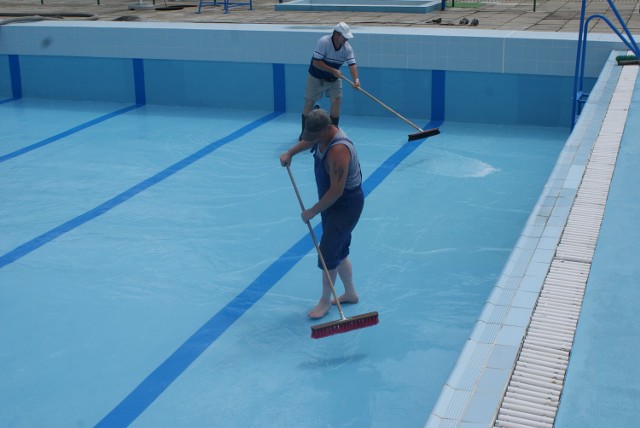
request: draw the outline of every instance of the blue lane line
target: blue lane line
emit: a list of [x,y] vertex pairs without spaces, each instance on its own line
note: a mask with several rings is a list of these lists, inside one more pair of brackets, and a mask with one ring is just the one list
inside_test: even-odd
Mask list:
[[125,113],[142,106],[143,105],[132,105],[104,115],[58,134],[41,141],[17,150],[6,155],[0,156],[0,163],[47,145],[78,132],[105,121]]
[[308,236],[299,241],[287,251],[261,274],[246,288],[228,304],[210,319],[144,380],[120,403],[95,426],[106,428],[128,426],[141,414],[219,337],[239,318],[247,311],[305,255],[309,252],[313,244]]
[[0,104],[2,104],[18,100],[18,98],[14,98],[16,97],[12,98],[7,98],[9,99],[0,100]]
[[[426,140],[423,139],[419,140],[410,141],[406,143],[386,160],[363,182],[362,186],[365,196],[368,196],[393,170],[417,148]],[[437,120],[433,120],[421,129],[425,130],[439,127],[444,122]]]
[[[314,246],[309,236],[305,236],[292,246],[264,271],[246,288],[202,326],[144,380],[108,414],[95,426],[100,428],[113,427],[124,427],[129,425],[145,411],[202,353],[243,315],[300,261]],[[394,153],[363,182],[363,190],[366,195],[370,194],[399,164],[426,140],[416,140],[405,144]],[[439,127],[442,121],[431,121],[424,129]],[[314,229],[319,236],[320,224]]]
[[281,113],[270,113],[221,139],[211,143],[198,151],[174,164],[164,170],[132,187],[109,200],[90,210],[41,235],[5,254],[0,257],[0,268],[3,268],[66,233],[90,221],[107,212],[154,185],[164,180],[226,144],[252,131],[267,122],[281,115]]

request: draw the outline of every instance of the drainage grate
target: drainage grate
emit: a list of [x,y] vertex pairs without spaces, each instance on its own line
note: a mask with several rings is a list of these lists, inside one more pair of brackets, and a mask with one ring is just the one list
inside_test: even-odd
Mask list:
[[552,427],[556,416],[586,285],[600,229],[619,148],[639,67],[624,67],[594,146],[558,246],[535,307],[514,368],[495,419],[494,427]]

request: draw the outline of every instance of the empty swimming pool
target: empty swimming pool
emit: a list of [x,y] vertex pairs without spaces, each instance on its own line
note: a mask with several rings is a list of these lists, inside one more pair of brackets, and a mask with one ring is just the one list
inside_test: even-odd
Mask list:
[[[22,100],[1,105],[2,116],[12,118],[1,134],[3,156],[45,141],[50,141],[2,161],[2,316],[2,344],[9,351],[2,358],[3,419],[14,426],[86,426],[127,421],[139,426],[232,426],[415,426],[423,423],[541,190],[566,137],[565,129],[445,123],[442,136],[412,145],[405,143],[406,125],[393,119],[344,118],[344,129],[357,141],[365,174],[366,208],[354,238],[353,260],[362,302],[347,309],[348,315],[377,309],[382,320],[378,327],[312,342],[305,313],[317,298],[320,276],[288,177],[277,161],[278,154],[292,142],[299,117],[258,111],[217,110],[148,106],[117,114],[125,105]],[[312,201],[315,193],[310,161],[301,156],[292,165],[305,200]],[[108,119],[75,132],[69,131],[106,114]]]
[[[3,345],[0,392],[2,419],[15,426],[423,426],[479,315],[504,267],[566,141],[568,130],[556,116],[565,114],[536,108],[538,96],[558,91],[566,82],[547,76],[460,75],[458,71],[402,72],[362,68],[375,94],[397,102],[421,127],[441,126],[441,136],[406,144],[407,125],[395,118],[375,117],[373,107],[349,93],[341,125],[357,144],[365,176],[366,208],[355,235],[352,254],[361,303],[347,308],[347,315],[378,310],[381,323],[376,327],[312,342],[305,313],[318,297],[320,273],[289,179],[278,163],[278,155],[296,139],[299,123],[294,86],[299,89],[305,66],[261,64],[244,67],[233,64],[111,58],[16,57],[7,57],[14,96],[5,96],[0,111],[7,120],[0,133],[1,252],[0,257],[1,316],[0,334]],[[307,204],[315,198],[310,161],[300,155],[292,168]],[[250,107],[235,85],[205,84],[210,70],[221,71],[249,93],[260,95]],[[198,106],[209,94],[227,108],[171,106],[188,99]],[[73,85],[56,85],[59,73],[45,73],[62,65]],[[267,76],[270,99],[262,95],[254,77]],[[494,118],[496,111],[507,117],[507,124],[476,124]],[[21,78],[25,96],[15,96],[16,74]],[[521,91],[515,100],[503,95],[516,87]],[[422,94],[436,88],[428,103],[422,103]],[[35,41],[50,27],[36,27]],[[469,122],[453,120],[466,111]],[[496,103],[481,103],[489,95]]]

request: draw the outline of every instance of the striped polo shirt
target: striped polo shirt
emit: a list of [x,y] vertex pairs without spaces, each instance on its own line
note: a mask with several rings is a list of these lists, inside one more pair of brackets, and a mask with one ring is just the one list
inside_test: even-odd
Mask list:
[[335,69],[339,69],[342,64],[346,62],[348,66],[356,64],[353,50],[349,43],[345,42],[340,49],[336,50],[333,45],[332,40],[332,34],[321,37],[318,41],[309,69],[309,73],[315,78],[327,80],[335,80],[333,75],[330,73],[319,69],[313,66],[313,60],[320,60],[329,66]]

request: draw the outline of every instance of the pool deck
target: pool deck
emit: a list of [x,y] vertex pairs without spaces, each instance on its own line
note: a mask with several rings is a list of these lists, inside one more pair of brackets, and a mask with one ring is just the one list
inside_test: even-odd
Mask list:
[[[640,215],[640,189],[637,176],[640,159],[640,86],[636,83],[629,109],[629,115],[621,137],[621,143],[583,301],[583,307],[574,342],[564,390],[555,423],[555,427],[632,426],[635,421],[636,408],[640,398],[640,367],[637,363],[637,356],[640,352],[640,326],[633,316],[640,302],[637,284],[640,277],[640,232],[636,224]],[[464,17],[469,20],[478,19],[479,25],[470,29],[577,33],[581,2],[540,1],[533,12],[533,2],[516,2],[487,3],[475,8],[461,7],[425,14],[361,12],[275,12],[275,1],[255,0],[252,12],[245,6],[233,8],[226,15],[222,7],[205,7],[200,15],[195,13],[197,2],[155,0],[156,6],[176,6],[175,10],[129,9],[124,0],[100,0],[101,5],[91,0],[44,0],[44,5],[38,0],[0,0],[0,20],[30,15],[69,12],[84,14],[79,19],[156,21],[165,22],[291,24],[332,25],[342,20],[353,26],[437,27],[445,31],[462,27],[458,23]],[[616,2],[620,14],[636,38],[640,33],[640,1]],[[589,14],[600,13],[614,20],[607,1],[592,1],[588,5]],[[589,32],[613,34],[611,29],[602,21],[594,20]],[[468,421],[456,426],[479,427],[484,425]],[[432,23],[439,17],[446,25]],[[430,410],[425,408],[425,421]]]
[[[0,13],[39,14],[69,12],[87,14],[91,19],[108,20],[123,19],[166,22],[289,24],[330,25],[343,21],[351,25],[411,27],[436,27],[445,30],[457,28],[492,30],[555,32],[578,32],[581,1],[537,1],[535,13],[533,9],[533,1],[502,1],[484,3],[477,7],[468,7],[480,3],[464,2],[455,2],[460,6],[425,14],[406,13],[358,12],[339,11],[303,12],[294,11],[278,12],[274,10],[278,0],[253,0],[253,11],[245,5],[230,9],[227,15],[222,7],[203,7],[201,13],[196,14],[198,1],[155,0],[155,8],[183,8],[174,10],[136,9],[129,10],[128,5],[138,3],[134,0],[128,2],[124,0],[42,0],[44,5],[38,0],[0,0]],[[616,1],[620,15],[634,35],[640,33],[640,0]],[[588,14],[601,13],[613,21],[615,17],[606,1],[600,0],[588,0]],[[612,33],[611,29],[601,20],[593,20],[589,31],[593,33]],[[470,22],[475,18],[479,22],[478,26],[459,25],[461,18],[467,18]],[[0,21],[11,17],[0,15]],[[441,24],[432,23],[437,19],[442,19]],[[152,0],[143,1],[153,7]],[[80,17],[74,19],[88,19]]]
[[[590,163],[608,151],[607,167],[597,166],[598,181],[592,181],[593,174],[586,173],[581,182],[604,186],[611,180],[602,210],[604,214],[588,277],[582,308],[574,340],[564,389],[554,427],[558,428],[599,427],[610,426],[629,427],[637,425],[637,405],[640,400],[640,367],[638,363],[640,327],[634,315],[640,302],[640,292],[637,285],[640,277],[640,232],[636,224],[640,214],[640,194],[637,172],[640,161],[640,89],[637,66],[622,69],[629,72],[631,81],[624,91],[615,93],[591,156]],[[607,130],[607,124],[619,120],[625,115],[624,125]],[[623,98],[630,98],[630,103],[620,108],[615,105]],[[619,86],[624,84],[624,77],[620,78]],[[603,149],[597,145],[611,147]]]

